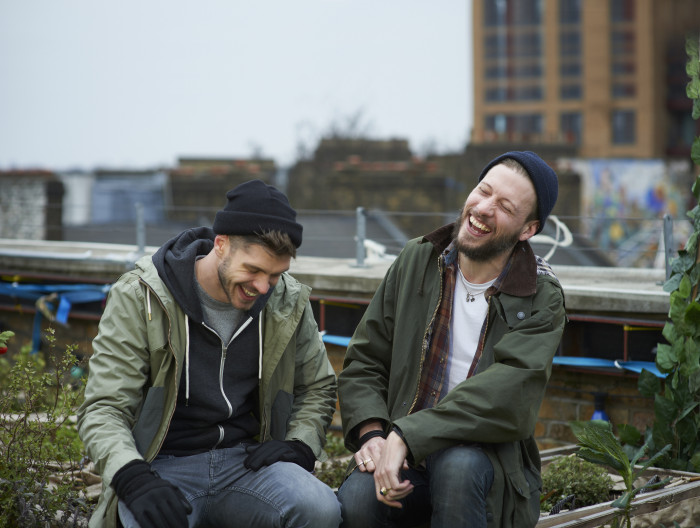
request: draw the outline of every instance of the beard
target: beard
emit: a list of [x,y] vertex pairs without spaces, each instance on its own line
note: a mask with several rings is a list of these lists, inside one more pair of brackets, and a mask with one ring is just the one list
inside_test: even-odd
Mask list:
[[495,236],[482,244],[473,246],[463,243],[458,236],[464,221],[468,221],[468,218],[460,217],[455,224],[452,235],[457,250],[468,258],[478,262],[486,262],[505,253],[509,253],[515,246],[519,242],[520,232],[518,231],[511,233],[505,232]]
[[229,267],[230,263],[230,255],[227,255],[224,259],[219,265],[217,269],[217,273],[220,285],[228,299],[229,303],[233,304],[232,298],[231,296],[233,288],[229,289],[231,286],[231,281],[227,277],[226,273]]

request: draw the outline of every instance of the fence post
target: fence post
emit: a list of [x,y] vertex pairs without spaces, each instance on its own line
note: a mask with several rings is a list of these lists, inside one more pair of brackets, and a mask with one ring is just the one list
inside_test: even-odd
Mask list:
[[364,208],[360,206],[356,208],[356,262],[355,267],[366,267],[364,262],[365,256],[364,241],[366,237],[366,218]]
[[663,230],[664,248],[666,279],[667,281],[671,275],[671,262],[674,252],[673,229],[673,218],[667,213],[663,216],[664,223]]
[[135,203],[136,221],[136,229],[137,253],[138,257],[145,255],[145,229],[144,210],[143,205],[140,201]]

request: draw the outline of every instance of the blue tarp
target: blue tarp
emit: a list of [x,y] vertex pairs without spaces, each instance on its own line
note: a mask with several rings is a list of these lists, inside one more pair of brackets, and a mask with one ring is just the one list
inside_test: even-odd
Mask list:
[[[592,368],[610,368],[626,370],[638,373],[645,369],[660,378],[665,378],[666,374],[660,372],[654,362],[613,360],[600,358],[587,357],[555,356],[553,363],[556,365]],[[351,337],[324,334],[322,336],[324,343],[347,347]]]
[[0,295],[7,296],[12,298],[29,300],[35,303],[37,307],[34,323],[32,345],[32,353],[38,352],[40,344],[40,328],[42,317],[46,317],[50,320],[54,320],[63,325],[67,324],[70,311],[73,305],[94,302],[100,302],[105,299],[111,285],[77,284],[26,284],[15,282],[0,282]]

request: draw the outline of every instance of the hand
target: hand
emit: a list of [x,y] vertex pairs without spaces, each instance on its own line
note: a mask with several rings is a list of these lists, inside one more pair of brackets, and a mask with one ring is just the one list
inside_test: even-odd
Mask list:
[[361,472],[373,472],[376,468],[378,463],[381,458],[382,452],[386,439],[379,437],[374,437],[365,442],[358,451],[354,454],[354,458],[357,465]]
[[141,528],[160,528],[164,526],[176,528],[186,528],[188,524],[187,515],[192,512],[192,507],[180,490],[174,485],[155,474],[148,463],[142,460],[133,460],[116,472],[112,480],[112,486],[115,490],[117,495],[127,506],[138,522]]
[[398,500],[404,498],[413,491],[414,485],[408,480],[400,481],[400,469],[408,469],[408,464],[406,458],[408,451],[407,446],[398,434],[391,432],[385,441],[380,458],[377,462],[376,469],[374,473],[375,488],[377,500],[389,506],[397,508],[403,507]]
[[297,464],[308,471],[313,471],[316,459],[311,448],[301,441],[297,440],[288,441],[270,440],[264,443],[251,445],[246,448],[248,455],[244,461],[244,466],[249,469],[256,471],[262,467],[267,466],[279,461],[292,462]]

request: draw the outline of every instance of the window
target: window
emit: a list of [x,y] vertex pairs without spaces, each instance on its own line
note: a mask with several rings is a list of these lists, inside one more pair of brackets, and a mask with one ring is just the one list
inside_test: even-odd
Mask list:
[[517,35],[513,38],[513,43],[512,47],[514,56],[521,57],[538,57],[542,54],[541,37],[539,32],[532,33],[528,33]]
[[613,57],[625,55],[630,55],[635,53],[635,35],[633,30],[613,30],[611,37],[611,53]]
[[613,22],[632,22],[635,18],[635,0],[611,0],[610,4],[611,12],[611,18]]
[[612,61],[611,67],[613,75],[630,75],[634,74],[636,70],[636,66],[633,60],[626,60],[618,59]]
[[523,25],[536,25],[541,23],[542,15],[542,0],[482,0],[484,8],[484,22],[486,26]]
[[559,22],[562,24],[580,24],[581,20],[581,0],[559,0]]
[[582,72],[581,65],[580,61],[568,61],[560,63],[560,76],[565,77],[580,77]]
[[582,86],[578,83],[573,84],[565,84],[561,85],[560,90],[560,98],[563,100],[577,100],[582,98]]
[[582,117],[580,113],[576,112],[568,112],[566,113],[562,113],[560,117],[560,130],[568,143],[576,144],[576,145],[580,144],[581,139],[582,121]]
[[485,79],[505,79],[509,78],[518,79],[525,79],[540,78],[542,75],[542,67],[539,61],[535,63],[524,63],[518,60],[517,63],[499,64],[490,63],[485,68]]
[[626,82],[615,82],[612,86],[612,98],[628,98],[635,97],[636,93],[636,86],[634,83]]
[[560,32],[560,56],[564,57],[573,56],[581,56],[581,40],[579,30],[573,31],[564,31]]
[[636,113],[632,110],[618,110],[612,112],[612,129],[613,143],[617,145],[628,144],[634,144],[636,140]]
[[526,134],[541,134],[543,129],[543,117],[539,114],[497,114],[485,116],[485,129],[500,134],[511,133]]

